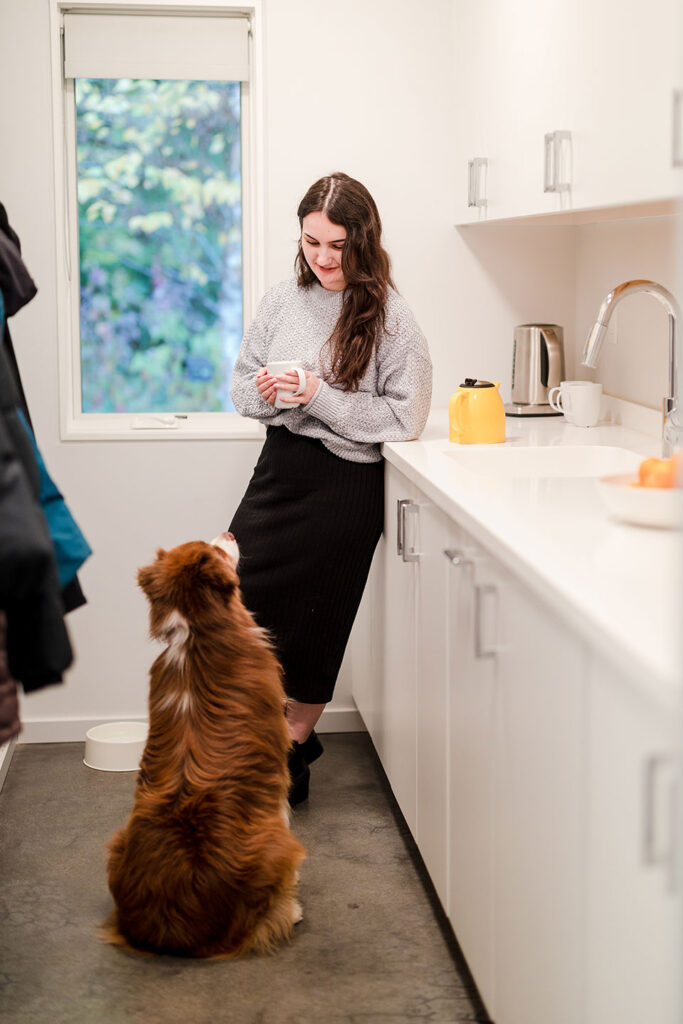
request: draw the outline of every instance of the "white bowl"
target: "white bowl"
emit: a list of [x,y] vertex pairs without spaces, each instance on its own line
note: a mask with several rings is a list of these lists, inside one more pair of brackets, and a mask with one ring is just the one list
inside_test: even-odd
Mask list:
[[134,771],[138,769],[148,733],[148,725],[144,722],[115,722],[94,726],[86,732],[84,763],[88,767],[103,771]]
[[638,481],[637,474],[618,474],[599,478],[596,483],[603,502],[615,518],[631,524],[673,529],[683,529],[683,492],[678,488],[655,488],[632,485]]

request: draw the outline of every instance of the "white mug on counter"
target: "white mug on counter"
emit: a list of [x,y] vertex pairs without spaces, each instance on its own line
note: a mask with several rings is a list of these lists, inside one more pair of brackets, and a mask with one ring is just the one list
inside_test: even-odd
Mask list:
[[[273,376],[277,376],[291,371],[297,373],[299,381],[299,385],[296,391],[292,392],[284,390],[282,394],[290,396],[298,396],[304,392],[306,385],[306,379],[304,371],[303,364],[300,360],[293,359],[283,361],[269,362],[266,367],[268,373]],[[280,409],[290,409],[294,407],[290,403],[283,401],[280,396],[281,389],[277,389],[274,407]]]
[[602,390],[602,384],[592,382],[575,380],[577,381],[562,381],[559,386],[553,388],[549,391],[548,398],[550,405],[555,411],[562,412],[569,423],[582,427],[588,427],[595,426],[599,421]]

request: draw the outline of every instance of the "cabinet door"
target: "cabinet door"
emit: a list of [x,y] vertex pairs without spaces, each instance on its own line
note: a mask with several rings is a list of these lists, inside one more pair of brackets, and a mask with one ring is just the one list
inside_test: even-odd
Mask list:
[[583,898],[582,759],[585,659],[583,646],[527,589],[501,573],[492,599],[497,603],[499,649],[496,656],[496,691],[494,815],[494,996],[491,1014],[503,1024],[575,1024],[582,1019],[582,902]]
[[442,904],[446,909],[448,898],[448,773],[447,750],[448,729],[447,706],[448,690],[447,686],[448,588],[450,566],[444,553],[449,541],[449,519],[421,493],[417,499],[419,504],[418,537],[419,560],[416,564],[417,611],[417,841],[421,855]]
[[483,1000],[491,1011],[493,994],[493,905],[492,901],[493,843],[493,800],[495,664],[482,645],[491,641],[480,632],[484,625],[478,617],[484,609],[480,602],[490,584],[491,568],[471,539],[453,523],[451,527],[448,600],[449,722],[449,889],[448,916]]
[[[558,131],[573,132],[576,118],[576,79],[578,18],[575,4],[560,0],[479,0],[476,4],[463,0],[457,0],[455,7],[456,150],[464,184],[458,183],[457,224],[483,219],[496,219],[557,211],[571,206],[571,192],[546,192],[544,188],[545,134]],[[488,159],[486,178],[487,204],[485,210],[466,208],[466,165],[474,155]]]
[[383,728],[384,586],[385,554],[389,549],[384,536],[380,540],[374,556],[367,583],[350,638],[350,650],[353,699],[376,749],[379,753],[382,747],[384,734]]
[[[631,0],[579,0],[578,4],[559,0],[480,0],[476,4],[455,0],[456,147],[462,182],[458,179],[456,223],[515,217],[675,198],[680,195],[683,155],[683,79],[682,58],[683,13],[679,0],[653,0],[644,18],[642,6]],[[562,154],[561,182],[570,179],[570,190],[545,191],[545,135],[557,132],[570,132],[571,144],[557,144]],[[474,156],[488,158],[486,209],[466,207],[466,162]]]
[[[417,766],[416,707],[417,692],[416,673],[416,642],[415,561],[407,561],[416,545],[416,516],[413,511],[415,491],[412,484],[387,462],[385,484],[385,606],[382,710],[377,749],[392,790],[411,832],[415,835],[417,810],[416,781]],[[397,540],[402,533],[405,525],[405,545],[402,553],[397,552]],[[410,512],[402,517],[399,508],[402,501],[410,501]]]
[[576,83],[580,105],[576,143],[576,204],[580,207],[608,206],[679,196],[681,183],[673,164],[674,90],[683,88],[680,39],[683,28],[680,0],[652,0],[645,16],[643,6],[633,0],[580,0],[582,46],[579,50],[580,68]]
[[[473,205],[475,197],[471,194],[469,163],[476,159],[489,159],[491,150],[492,113],[495,109],[496,78],[489,70],[498,64],[493,49],[497,42],[494,0],[479,0],[475,5],[469,0],[454,0],[454,68],[455,78],[454,129],[456,142],[456,175],[454,184],[455,206],[455,223],[462,224],[486,220],[489,214],[486,205]],[[478,184],[482,191],[481,199],[486,199],[490,192],[489,170],[479,172]]]
[[[489,217],[506,217],[555,212],[571,206],[571,191],[545,191],[545,134],[557,132],[572,132],[575,126],[576,110],[576,84],[575,75],[578,23],[575,4],[557,0],[499,0],[496,4],[496,65],[485,70],[497,79],[496,100],[492,113]],[[571,177],[571,163],[567,146],[561,145],[562,164],[558,172],[560,178]]]
[[680,1017],[679,989],[681,956],[680,923],[680,898],[674,876],[675,783],[674,758],[677,747],[678,714],[656,713],[630,684],[596,656],[590,668],[589,725],[587,939],[587,1024],[617,1021],[621,1024],[678,1024]]

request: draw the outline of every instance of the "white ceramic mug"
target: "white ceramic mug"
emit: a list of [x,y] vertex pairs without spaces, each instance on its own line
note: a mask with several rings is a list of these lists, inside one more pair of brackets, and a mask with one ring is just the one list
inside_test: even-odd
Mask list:
[[586,381],[562,381],[560,385],[551,389],[548,396],[549,403],[553,409],[564,414],[566,420],[576,426],[585,427],[595,426],[599,421],[602,390],[602,384]]
[[[282,391],[282,395],[293,396],[298,396],[304,392],[306,385],[306,378],[301,360],[283,360],[285,361],[269,362],[266,367],[268,373],[273,376],[277,376],[291,371],[297,373],[299,381],[298,387],[296,391],[292,392],[286,390]],[[277,388],[274,407],[280,409],[290,409],[294,407],[291,403],[283,401],[280,396],[282,390]]]

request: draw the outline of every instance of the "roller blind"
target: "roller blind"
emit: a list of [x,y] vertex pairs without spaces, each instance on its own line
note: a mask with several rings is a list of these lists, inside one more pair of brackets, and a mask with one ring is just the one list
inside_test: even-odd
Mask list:
[[246,81],[249,76],[248,43],[249,21],[243,17],[187,16],[66,13],[64,19],[65,78],[133,78]]

